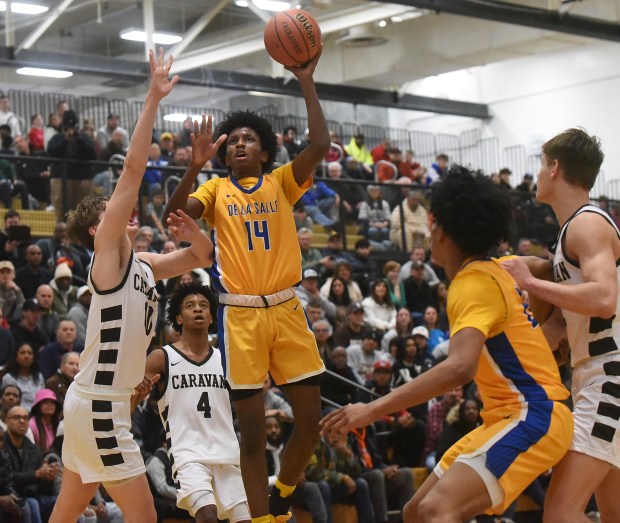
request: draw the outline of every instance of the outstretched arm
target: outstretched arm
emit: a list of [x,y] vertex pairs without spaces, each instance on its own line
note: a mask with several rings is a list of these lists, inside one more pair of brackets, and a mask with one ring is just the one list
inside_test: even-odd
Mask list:
[[317,165],[323,161],[330,147],[330,141],[328,129],[316,90],[313,75],[321,53],[319,52],[315,58],[306,65],[286,68],[296,76],[299,82],[306,105],[308,117],[309,145],[298,154],[293,161],[293,173],[295,180],[299,186],[303,185],[314,173]]
[[191,136],[192,142],[192,159],[190,164],[170,198],[162,216],[162,223],[167,223],[167,217],[172,213],[180,209],[184,211],[194,219],[198,219],[202,215],[203,209],[203,204],[195,198],[188,199],[188,196],[193,189],[193,185],[198,175],[206,163],[211,159],[215,157],[220,146],[226,139],[227,135],[220,136],[216,142],[212,144],[212,116],[209,114],[208,120],[203,113],[201,123],[194,121],[194,131]]

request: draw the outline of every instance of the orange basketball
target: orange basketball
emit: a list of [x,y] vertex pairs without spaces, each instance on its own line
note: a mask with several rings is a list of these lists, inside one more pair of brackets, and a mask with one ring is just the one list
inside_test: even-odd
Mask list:
[[321,32],[318,23],[308,12],[298,9],[290,9],[278,13],[268,21],[264,33],[264,42],[266,50],[274,60],[286,66],[304,65],[315,57],[321,48]]

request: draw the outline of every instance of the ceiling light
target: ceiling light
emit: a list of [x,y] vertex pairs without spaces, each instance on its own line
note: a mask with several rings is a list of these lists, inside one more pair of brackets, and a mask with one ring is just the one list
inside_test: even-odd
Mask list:
[[[176,44],[182,40],[182,36],[166,33],[153,33],[153,41],[155,44],[166,45]],[[144,31],[137,29],[127,29],[120,32],[120,36],[122,39],[140,42],[146,42],[147,39]]]
[[[47,12],[49,8],[45,6],[32,4],[26,4],[22,3],[12,2],[11,5],[11,13],[22,14],[35,15]],[[6,1],[0,1],[0,11],[6,11]]]
[[245,0],[236,0],[234,1],[235,5],[236,5],[240,7],[248,7],[249,5],[247,1]]
[[274,0],[252,0],[252,3],[258,8],[263,10],[274,11],[282,11],[286,10],[290,8],[290,3],[282,1]]
[[252,96],[269,97],[279,98],[282,97],[287,96],[287,95],[275,93],[271,93],[258,91],[248,91],[245,93]]
[[378,26],[382,28],[385,28],[387,26],[387,22],[385,20],[381,20],[378,22]]
[[28,67],[24,67],[16,70],[17,74],[34,76],[38,76],[52,78],[67,78],[73,76],[73,73],[69,71]]
[[173,113],[166,115],[162,118],[166,121],[175,122],[184,122],[187,118],[189,116],[191,117],[192,121],[201,121],[202,115],[188,115],[187,113]]
[[423,16],[426,12],[422,10],[410,10],[412,11],[407,11],[401,14],[392,16],[391,21],[395,23],[399,23],[408,20],[414,19]]

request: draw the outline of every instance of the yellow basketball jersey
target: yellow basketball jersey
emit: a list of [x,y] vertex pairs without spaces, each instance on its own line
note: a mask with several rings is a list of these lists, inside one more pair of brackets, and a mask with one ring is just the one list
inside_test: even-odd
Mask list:
[[458,274],[450,286],[448,297],[448,312],[452,336],[463,328],[472,327],[482,332],[487,338],[479,363],[475,380],[479,388],[485,410],[489,414],[496,408],[521,410],[524,404],[541,401],[566,399],[569,394],[562,384],[554,357],[539,325],[522,302],[521,292],[512,277],[501,267],[496,259],[470,261]]
[[293,176],[292,167],[291,162],[259,178],[245,178],[238,180],[231,176],[224,178],[214,178],[204,183],[190,196],[199,200],[205,206],[202,216],[213,228],[212,240],[215,248],[215,260],[211,270],[214,286],[218,291],[238,294],[261,295],[272,294],[295,285],[301,280],[301,257],[292,210],[294,204],[313,183],[310,177],[302,187],[298,186]]

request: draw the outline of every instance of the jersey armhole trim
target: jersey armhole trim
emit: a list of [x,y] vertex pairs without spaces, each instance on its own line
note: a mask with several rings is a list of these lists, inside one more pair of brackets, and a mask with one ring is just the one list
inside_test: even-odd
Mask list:
[[107,295],[115,293],[123,288],[128,278],[130,272],[131,266],[134,260],[134,253],[131,249],[131,255],[129,259],[125,273],[120,283],[115,287],[111,289],[107,290],[102,290],[98,289],[92,277],[92,271],[94,266],[95,260],[95,254],[93,254],[90,271],[88,276],[95,292],[99,295]]

